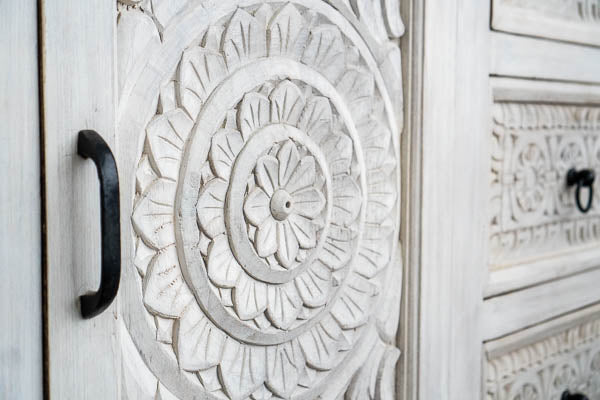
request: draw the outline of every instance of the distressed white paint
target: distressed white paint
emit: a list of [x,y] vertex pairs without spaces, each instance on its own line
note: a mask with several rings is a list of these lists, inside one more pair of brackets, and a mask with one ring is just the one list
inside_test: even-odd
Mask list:
[[37,15],[35,2],[15,2],[5,1],[0,3],[0,99],[0,167],[3,172],[0,176],[0,253],[2,276],[0,283],[0,312],[3,316],[0,332],[0,398],[9,399],[17,398],[42,399],[42,290],[40,167],[40,140],[38,104]]

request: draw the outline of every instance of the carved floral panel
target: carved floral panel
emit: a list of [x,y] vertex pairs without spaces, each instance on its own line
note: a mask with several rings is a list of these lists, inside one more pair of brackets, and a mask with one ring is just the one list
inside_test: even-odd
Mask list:
[[577,210],[575,204],[574,189],[566,187],[566,173],[571,168],[593,168],[598,176],[600,172],[600,108],[583,106],[513,103],[500,103],[494,104],[493,142],[491,180],[491,265],[496,266],[523,261],[537,257],[569,251],[600,242],[600,193],[596,184],[593,206],[589,213],[584,215]]
[[600,400],[600,321],[596,319],[581,324],[513,351],[486,360],[486,400],[560,400],[563,392],[567,390],[586,394],[590,400]]
[[397,1],[297,1],[130,1],[119,5],[119,156],[125,166],[131,165],[131,206],[132,264],[126,274],[127,292],[123,304],[125,394],[145,392],[149,398],[210,399],[310,399],[321,398],[394,399],[394,367],[400,352],[394,345],[399,313],[401,266],[396,258],[399,223],[399,134],[402,105],[399,49],[395,39],[403,33]]

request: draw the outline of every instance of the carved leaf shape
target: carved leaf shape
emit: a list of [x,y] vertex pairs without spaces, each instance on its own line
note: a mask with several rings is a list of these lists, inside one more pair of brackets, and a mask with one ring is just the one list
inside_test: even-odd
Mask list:
[[290,178],[294,173],[300,161],[300,157],[296,146],[293,142],[288,140],[282,145],[277,154],[277,156],[279,167],[279,182],[281,186],[286,186]]
[[388,37],[386,29],[387,24],[384,18],[382,3],[383,0],[352,0],[352,5],[360,20],[365,24],[376,39],[380,42],[387,41]]
[[344,56],[345,46],[339,29],[333,25],[319,25],[311,29],[307,45],[302,56],[302,62],[320,71],[327,77],[330,82],[336,82],[345,69],[346,60]]
[[280,122],[295,126],[297,125],[301,114],[305,105],[305,99],[303,94],[298,86],[288,80],[284,80],[278,84],[276,88],[271,93],[269,97],[271,101],[271,122]]
[[141,193],[145,192],[150,185],[157,177],[150,163],[149,159],[147,155],[143,155],[138,165],[136,172],[136,190]]
[[166,27],[175,16],[180,13],[189,2],[189,0],[152,0],[152,12],[158,22],[163,28]]
[[320,143],[323,138],[327,137],[331,134],[332,122],[332,111],[330,102],[326,97],[320,96],[312,96],[307,102],[298,123],[298,127],[309,135],[316,143]]
[[262,385],[265,379],[266,351],[264,346],[254,346],[241,343],[229,338],[224,345],[223,359],[219,367],[224,389],[228,396],[233,400],[241,400],[245,399]]
[[352,160],[353,145],[351,139],[345,135],[329,135],[321,145],[324,154],[327,159],[331,175],[334,176],[344,174],[349,174]]
[[173,206],[175,198],[176,188],[175,182],[162,178],[156,180],[141,197],[135,207],[132,217],[132,223],[137,233],[142,237],[146,244],[158,250],[162,249],[174,243],[175,243],[174,228],[173,224],[174,220],[174,214]]
[[246,217],[252,225],[259,227],[265,219],[271,216],[270,207],[270,197],[259,187],[255,187],[247,197],[244,203],[244,212]]
[[302,190],[294,192],[292,195],[293,203],[293,211],[304,217],[313,218],[320,214],[325,206],[326,201],[322,193],[314,187],[309,187]]
[[356,272],[368,279],[372,278],[382,270],[389,263],[391,255],[394,240],[391,237],[394,229],[390,226],[385,224],[367,224],[364,225],[364,231],[358,254],[359,260],[356,264]]
[[288,400],[298,384],[300,367],[304,360],[296,341],[273,346],[267,347],[267,377],[266,386],[278,396]]
[[314,223],[309,219],[303,216],[296,214],[290,214],[288,218],[289,223],[292,230],[298,241],[300,247],[305,249],[309,249],[315,247],[317,243],[316,238],[316,228]]
[[357,128],[361,139],[367,171],[368,170],[379,168],[386,162],[388,158],[387,156],[391,148],[391,133],[387,128],[378,122],[372,119],[363,124],[360,124]]
[[302,301],[293,282],[289,282],[281,285],[269,285],[267,293],[268,297],[268,301],[267,314],[269,318],[275,326],[281,329],[288,329],[296,319],[301,310],[302,305]]
[[239,152],[243,146],[244,142],[241,135],[238,131],[230,129],[221,129],[213,136],[211,148],[209,156],[211,165],[213,170],[216,175],[226,180],[228,180],[230,176],[232,167]]
[[194,371],[203,370],[218,365],[221,360],[224,344],[227,339],[223,332],[216,327],[204,314],[197,304],[193,303],[184,313],[177,322],[175,328],[176,336],[175,349],[178,359],[180,367],[184,370],[189,371]]
[[255,173],[258,185],[270,196],[273,195],[274,191],[279,188],[279,162],[276,158],[269,155],[265,155],[259,159],[255,168]]
[[[290,176],[290,170],[285,170],[284,175],[284,179],[289,178],[285,187],[286,190],[293,195],[298,191],[312,186],[316,180],[316,170],[314,157],[310,156],[304,156],[298,165],[297,162]],[[280,161],[280,172],[283,164],[284,160]],[[296,162],[295,158],[289,162],[293,163]],[[297,152],[292,156],[296,157]],[[280,152],[284,149],[282,148]]]
[[395,186],[389,177],[387,180],[382,182],[369,184],[369,193],[366,214],[366,221],[374,223],[382,223],[389,215],[396,203],[396,193]]
[[223,40],[223,49],[227,66],[232,70],[236,67],[244,64],[249,61],[266,55],[266,35],[259,21],[241,8],[238,8],[227,25]]
[[277,234],[278,246],[276,256],[278,260],[284,268],[290,268],[295,260],[299,250],[299,243],[288,221],[284,221],[280,223],[277,223]]
[[265,29],[266,29],[271,18],[273,14],[273,12],[271,6],[267,3],[263,3],[254,13],[254,17],[260,22],[261,26],[265,27]]
[[364,324],[368,321],[370,314],[370,307],[371,299],[375,294],[375,289],[373,285],[365,279],[353,273],[347,280],[342,293],[332,308],[331,313],[343,329],[354,329]]
[[308,31],[304,28],[305,24],[304,18],[293,4],[289,3],[281,8],[271,20],[268,33],[269,52],[269,56],[285,55],[298,60],[301,56],[308,37]]
[[193,301],[193,295],[185,283],[179,264],[177,253],[175,246],[171,246],[158,254],[150,266],[144,282],[144,304],[153,312],[165,317],[178,317],[187,305]]
[[355,101],[360,101],[366,98],[370,98],[373,96],[375,89],[375,82],[372,74],[365,70],[355,67],[351,67],[346,69],[344,74],[336,86],[338,91],[342,94],[348,103],[351,103]]
[[191,118],[197,118],[202,105],[216,86],[228,72],[222,54],[200,47],[192,47],[184,52],[179,69],[179,100]]
[[257,252],[259,256],[263,257],[267,257],[274,254],[277,250],[278,243],[277,236],[277,227],[278,223],[270,216],[261,223],[256,232],[255,236],[255,240]]
[[241,320],[249,320],[254,318],[263,313],[267,306],[267,286],[265,283],[257,281],[243,273],[241,273],[238,281],[233,292],[233,301],[236,312]]
[[186,141],[193,126],[193,121],[180,109],[174,110],[157,116],[148,124],[147,131],[147,138],[152,159],[162,177],[177,180],[184,146]]
[[339,340],[342,333],[338,324],[334,321],[332,317],[328,316],[308,331],[299,336],[299,342],[308,365],[318,370],[324,371],[329,370],[335,366],[335,362],[338,354],[339,346]]
[[224,213],[224,205],[228,184],[223,179],[215,178],[206,185],[200,194],[197,205],[197,216],[203,230],[209,237],[213,238],[220,234],[225,232]]
[[355,220],[360,212],[362,200],[360,189],[354,179],[353,179],[348,175],[337,175],[332,180],[333,203],[332,218],[337,224],[348,224]]
[[252,133],[264,126],[269,122],[270,103],[267,97],[259,93],[252,92],[245,95],[241,103],[238,113],[238,124],[241,130],[244,140],[248,140]]
[[209,277],[214,284],[220,287],[231,288],[235,287],[241,273],[243,273],[239,264],[233,255],[226,235],[218,235],[212,242],[208,250],[208,273]]
[[318,307],[323,305],[327,302],[330,288],[331,270],[324,265],[319,261],[314,261],[305,272],[301,274],[295,279],[295,283],[304,304],[309,307]]
[[337,270],[343,267],[350,260],[353,250],[353,243],[352,241],[355,236],[350,229],[337,225],[330,225],[329,232],[324,244],[323,250],[320,254],[319,259],[332,270]]

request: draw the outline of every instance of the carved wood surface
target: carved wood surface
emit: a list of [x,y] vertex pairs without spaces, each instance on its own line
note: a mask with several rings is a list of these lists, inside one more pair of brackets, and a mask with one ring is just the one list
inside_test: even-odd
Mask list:
[[493,0],[493,10],[492,27],[498,30],[541,37],[594,45],[600,45],[600,1],[596,0]]
[[118,16],[119,122],[119,158],[121,170],[134,171],[123,179],[128,191],[123,209],[129,211],[130,265],[125,265],[122,332],[125,396],[132,398],[227,399],[312,399],[317,398],[394,399],[395,364],[400,352],[394,345],[399,314],[402,267],[397,256],[399,221],[399,134],[402,105],[399,48],[393,40],[404,33],[397,1],[309,2],[231,1],[152,1],[122,1]]

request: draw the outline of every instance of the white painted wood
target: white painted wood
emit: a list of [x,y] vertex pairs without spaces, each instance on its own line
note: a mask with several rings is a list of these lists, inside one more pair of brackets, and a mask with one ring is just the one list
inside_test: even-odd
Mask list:
[[22,2],[2,1],[0,8],[0,122],[0,184],[0,254],[2,277],[0,281],[0,312],[3,316],[0,331],[0,399],[41,399],[43,395],[42,381],[43,365],[42,342],[42,287],[40,151],[37,44],[37,9],[34,1]]
[[486,398],[493,400],[511,400],[520,394],[524,398],[541,398],[546,399],[559,398],[565,390],[583,393],[590,399],[600,398],[600,386],[597,381],[600,370],[600,306],[592,306],[542,324],[485,344],[486,359],[485,368],[486,372],[485,376]]
[[598,282],[600,282],[600,270],[595,269],[562,279],[485,300],[483,310],[484,340],[494,339],[539,323],[600,301],[600,294],[598,290]]
[[493,29],[507,32],[593,45],[600,46],[600,3],[596,0],[493,0],[492,25]]
[[491,60],[490,73],[494,75],[516,77],[596,83],[600,82],[600,78],[597,67],[600,63],[600,49],[588,46],[569,44],[547,40],[519,36],[497,32],[491,32]]
[[423,96],[423,162],[420,313],[420,364],[419,399],[480,399],[481,388],[477,379],[481,371],[481,345],[482,335],[481,316],[482,294],[487,253],[486,226],[489,159],[489,141],[485,134],[490,128],[489,60],[484,56],[489,48],[489,2],[458,1],[454,2],[426,2],[425,9]]
[[51,399],[117,399],[120,390],[119,379],[120,354],[116,347],[116,307],[112,306],[101,315],[90,320],[82,320],[77,297],[98,287],[100,270],[99,203],[98,180],[93,162],[84,160],[76,154],[77,132],[82,129],[93,129],[100,133],[110,145],[115,145],[115,117],[116,93],[114,20],[115,16],[115,3],[106,0],[74,1],[42,1],[43,81],[46,205],[47,246],[48,368],[49,394]]

